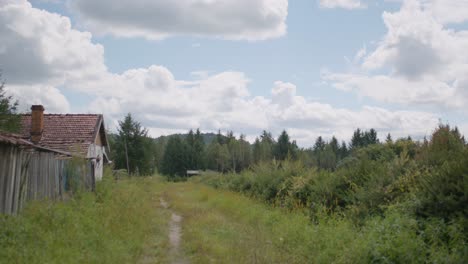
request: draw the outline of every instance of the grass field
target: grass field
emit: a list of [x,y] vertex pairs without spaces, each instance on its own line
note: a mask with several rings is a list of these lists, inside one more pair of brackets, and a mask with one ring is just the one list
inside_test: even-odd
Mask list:
[[[313,224],[307,215],[301,212],[288,212],[245,197],[236,193],[217,190],[194,183],[175,183],[167,186],[163,194],[172,205],[173,209],[177,211],[184,217],[183,228],[183,245],[186,253],[194,263],[425,263],[431,253],[431,249],[427,247],[415,230],[416,221],[398,214],[389,215],[385,218],[372,218],[362,227],[358,228],[349,221],[343,218],[323,217],[319,223]],[[463,263],[461,259],[442,258],[440,263]],[[447,252],[439,252],[443,257],[448,256]],[[430,257],[436,259],[435,255]]]
[[[175,212],[183,217],[180,224],[182,231],[180,255],[191,263],[425,263],[429,257],[440,263],[462,263],[464,259],[448,258],[453,250],[466,250],[466,245],[455,245],[451,248],[438,247],[428,248],[426,241],[415,231],[417,222],[410,217],[390,213],[384,217],[371,218],[359,228],[343,217],[323,216],[314,224],[307,214],[301,211],[293,212],[271,206],[236,193],[214,189],[194,181],[167,184],[161,177],[133,178],[116,181],[109,177],[98,184],[96,193],[82,193],[65,202],[38,202],[30,204],[19,216],[0,216],[0,263],[172,263],[171,246],[168,238],[171,214]],[[160,198],[168,202],[170,208],[164,208],[160,204]],[[435,223],[433,232],[437,232],[437,223]]]
[[162,263],[166,263],[167,239],[167,225],[170,215],[160,207],[158,199],[164,184],[156,179],[127,179],[116,182],[108,174],[102,182],[98,183],[96,193],[81,193],[65,202],[55,202],[45,201],[32,203],[18,216],[0,216],[0,263],[127,263],[144,262],[148,259],[157,260]]

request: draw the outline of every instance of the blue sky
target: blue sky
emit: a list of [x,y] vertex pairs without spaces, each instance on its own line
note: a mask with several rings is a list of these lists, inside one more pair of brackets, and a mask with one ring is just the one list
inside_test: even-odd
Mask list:
[[[450,0],[361,1],[355,0],[248,0],[232,1],[185,0],[176,3],[167,0],[153,1],[146,0],[88,1],[0,0],[0,21],[4,24],[1,38],[8,38],[7,44],[0,48],[0,64],[10,92],[21,100],[23,110],[32,103],[42,103],[51,112],[99,112],[105,115],[111,130],[126,112],[131,112],[156,136],[200,127],[203,131],[232,130],[237,134],[244,133],[251,140],[264,129],[277,134],[284,128],[303,146],[310,146],[318,135],[348,139],[355,128],[376,128],[382,137],[389,132],[397,136],[411,135],[417,139],[430,134],[440,120],[459,126],[466,135],[468,126],[466,107],[468,99],[468,56],[461,54],[468,44],[468,0]],[[29,55],[22,59],[14,56],[21,51]],[[28,65],[25,70],[13,64]]]

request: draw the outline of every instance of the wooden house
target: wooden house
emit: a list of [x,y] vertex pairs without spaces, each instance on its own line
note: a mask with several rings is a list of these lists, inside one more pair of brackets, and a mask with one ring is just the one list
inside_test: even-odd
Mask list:
[[38,146],[70,153],[76,156],[81,156],[92,162],[94,169],[94,178],[99,181],[102,177],[103,173],[103,164],[109,161],[108,154],[109,148],[104,123],[103,115],[97,114],[44,114],[44,107],[40,105],[33,105],[31,114],[27,114],[22,116],[21,134],[23,139],[27,140]]
[[[14,134],[0,133],[0,213],[15,214],[23,207],[26,201],[36,199],[60,199],[76,179],[85,189],[94,189],[95,182],[102,179],[104,164],[109,161],[107,154],[109,149],[102,115],[82,114],[66,114],[62,115],[52,114],[44,114],[44,106],[34,105],[31,114],[22,115],[20,134]],[[74,164],[73,160],[78,160],[79,165]]]

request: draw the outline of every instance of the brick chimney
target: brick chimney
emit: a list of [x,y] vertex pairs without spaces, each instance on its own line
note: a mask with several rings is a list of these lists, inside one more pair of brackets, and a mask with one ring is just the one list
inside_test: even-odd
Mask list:
[[39,143],[42,137],[42,135],[44,127],[44,107],[41,105],[32,105],[31,110],[32,110],[31,119],[31,141],[35,144]]

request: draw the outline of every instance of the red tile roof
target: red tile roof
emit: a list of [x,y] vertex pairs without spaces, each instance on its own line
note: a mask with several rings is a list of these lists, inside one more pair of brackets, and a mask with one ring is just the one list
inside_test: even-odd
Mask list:
[[[102,115],[88,114],[44,114],[44,130],[42,136],[42,138],[37,145],[48,148],[67,152],[78,153],[86,155],[87,154],[89,145],[95,142],[97,133],[103,133]],[[31,114],[22,115],[22,123],[21,134],[24,139],[30,139],[31,121]]]

